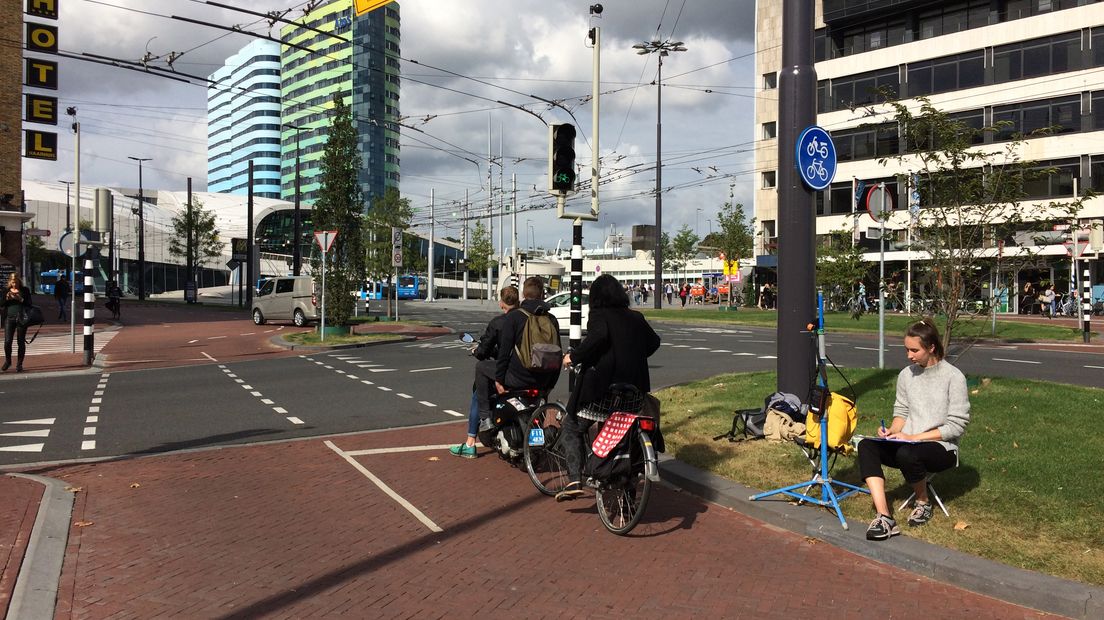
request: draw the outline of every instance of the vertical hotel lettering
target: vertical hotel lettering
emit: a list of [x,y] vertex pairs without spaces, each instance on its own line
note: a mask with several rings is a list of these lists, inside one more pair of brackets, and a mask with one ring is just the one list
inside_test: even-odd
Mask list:
[[[58,50],[58,27],[54,24],[42,23],[25,19],[24,47],[26,51],[32,53],[24,58],[24,123],[56,126],[58,119],[58,100],[56,96],[29,92],[26,88],[54,91],[58,89],[58,64],[57,60],[41,58],[33,54],[42,54],[56,57]],[[37,129],[24,129],[24,156],[28,158],[51,160],[57,160],[57,132]],[[32,18],[58,20],[58,0],[25,0],[25,13]]]

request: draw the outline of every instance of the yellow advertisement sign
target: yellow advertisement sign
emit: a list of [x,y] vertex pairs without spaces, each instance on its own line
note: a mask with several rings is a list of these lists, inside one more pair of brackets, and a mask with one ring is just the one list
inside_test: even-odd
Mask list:
[[738,260],[724,260],[722,257],[723,265],[723,275],[727,276],[737,274],[739,273],[739,264]]
[[395,0],[354,0],[354,11],[356,16],[360,16],[382,6],[383,6]]

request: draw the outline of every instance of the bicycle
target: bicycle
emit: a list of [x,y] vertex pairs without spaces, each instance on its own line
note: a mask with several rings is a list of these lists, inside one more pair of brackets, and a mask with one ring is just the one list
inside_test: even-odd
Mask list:
[[[639,522],[650,498],[652,483],[659,480],[658,461],[650,433],[657,431],[655,419],[639,414],[644,404],[644,395],[632,385],[620,384],[611,387],[606,396],[575,415],[600,423],[592,426],[584,439],[586,456],[582,473],[587,486],[594,489],[599,518],[607,530],[618,535],[627,535]],[[562,423],[569,414],[566,406],[554,401],[538,408],[532,415],[526,428],[523,459],[530,478],[536,488],[544,495],[554,496],[569,483]],[[603,477],[595,471],[601,461],[593,457],[592,444],[610,419],[624,423],[626,414],[634,415],[620,443],[627,443],[628,466],[624,473]],[[579,385],[581,372],[573,367],[574,385]],[[608,456],[615,457],[616,450]]]

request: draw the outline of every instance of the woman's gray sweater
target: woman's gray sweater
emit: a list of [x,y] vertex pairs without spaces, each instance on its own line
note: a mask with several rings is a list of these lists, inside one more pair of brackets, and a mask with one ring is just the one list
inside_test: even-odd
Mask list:
[[902,432],[906,434],[918,434],[937,428],[943,439],[939,442],[948,450],[958,450],[958,442],[969,422],[970,408],[966,380],[962,372],[943,359],[934,365],[926,368],[911,364],[900,372],[897,383],[893,415],[906,420]]

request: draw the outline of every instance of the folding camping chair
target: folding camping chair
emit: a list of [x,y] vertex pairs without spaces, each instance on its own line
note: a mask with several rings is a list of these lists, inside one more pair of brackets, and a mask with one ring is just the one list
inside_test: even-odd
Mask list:
[[[928,473],[925,479],[929,495],[933,498],[946,517],[950,517],[949,512],[931,482],[938,473]],[[909,495],[909,496],[900,506],[897,510],[902,511],[912,503],[915,497],[915,491]],[[955,453],[956,459],[955,464],[951,469],[959,467],[959,459],[958,452],[956,449]],[[943,471],[951,471],[949,469]]]

